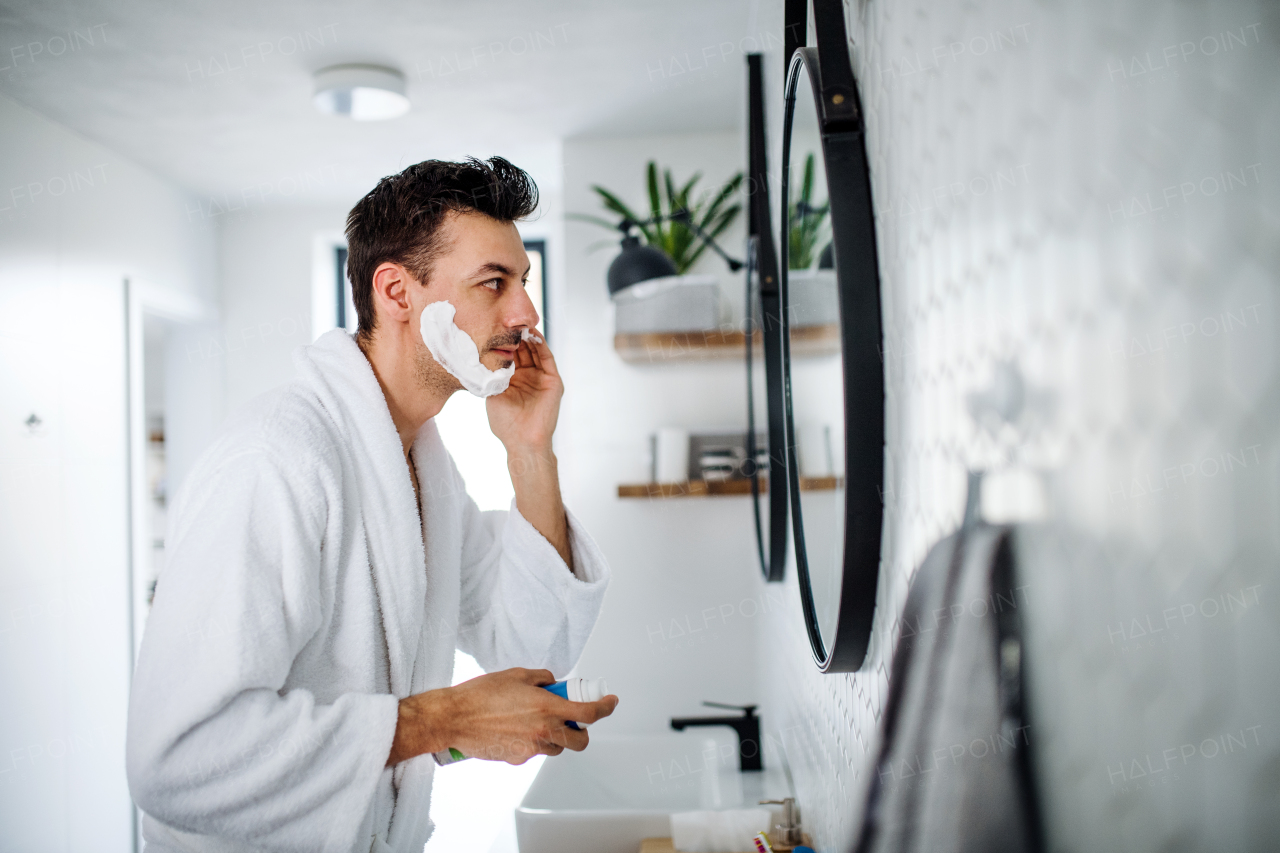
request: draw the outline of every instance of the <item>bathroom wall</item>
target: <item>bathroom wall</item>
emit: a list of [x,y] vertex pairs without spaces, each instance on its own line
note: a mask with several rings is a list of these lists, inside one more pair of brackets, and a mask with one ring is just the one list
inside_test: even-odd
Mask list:
[[[564,319],[554,331],[557,360],[567,385],[556,440],[566,505],[582,519],[610,560],[614,575],[604,609],[577,670],[584,675],[604,677],[623,701],[608,725],[611,734],[666,731],[670,716],[703,713],[702,699],[744,704],[757,702],[754,662],[759,609],[769,606],[742,567],[754,560],[747,498],[649,500],[617,497],[618,484],[648,482],[648,435],[664,425],[694,430],[745,429],[745,390],[741,362],[627,364],[615,352],[613,316],[605,282],[606,269],[617,253],[617,237],[599,226],[568,220],[566,224]],[[564,148],[565,211],[600,215],[600,202],[590,185],[602,184],[636,207],[647,210],[644,164],[654,158],[681,179],[703,170],[703,188],[716,188],[745,163],[744,137],[734,131],[642,137],[569,139]],[[694,271],[718,274],[727,297],[741,304],[742,277],[706,253]],[[729,254],[742,255],[743,231],[739,225],[721,241]]]
[[[124,771],[125,714],[132,657],[130,642],[125,278],[157,298],[186,299],[208,307],[214,285],[213,229],[186,217],[186,197],[166,182],[116,154],[0,96],[0,291],[0,597],[0,718],[6,722],[0,749],[0,825],[7,849],[132,851],[132,811]],[[186,412],[199,410],[221,389],[188,383],[187,397],[169,402]],[[181,362],[173,375],[199,375],[199,365]]]
[[332,252],[317,253],[315,243],[324,237],[341,238],[346,216],[355,199],[348,203],[263,207],[232,211],[206,204],[205,209],[218,212],[209,218],[217,224],[223,323],[218,335],[204,342],[209,356],[225,364],[228,413],[252,398],[293,378],[292,350],[313,340],[313,267],[320,263],[326,264],[322,274],[331,294],[335,288]]
[[[787,601],[762,619],[760,683],[772,689],[764,712],[786,746],[808,826],[822,851],[845,851],[858,824],[887,690],[887,668],[908,583],[931,545],[961,521],[966,469],[1015,470],[1035,484],[1035,498],[1014,503],[1028,525],[1019,554],[1031,680],[1031,736],[1052,850],[1263,850],[1280,837],[1275,796],[1280,787],[1280,681],[1273,660],[1280,649],[1279,536],[1280,391],[1276,374],[1276,290],[1280,265],[1280,186],[1276,174],[1280,22],[1274,4],[1235,2],[1041,3],[985,0],[953,5],[899,0],[850,0],[846,5],[853,62],[862,89],[878,224],[887,352],[887,512],[876,632],[865,669],[853,675],[819,675],[811,665],[792,574],[780,589]],[[994,435],[978,428],[965,397],[986,387],[998,362],[1015,365],[1028,385],[1023,418]]]

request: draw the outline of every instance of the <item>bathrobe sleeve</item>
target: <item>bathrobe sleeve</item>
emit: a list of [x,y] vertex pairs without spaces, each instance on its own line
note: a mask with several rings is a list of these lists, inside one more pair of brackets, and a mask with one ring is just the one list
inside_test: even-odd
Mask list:
[[481,511],[463,491],[463,541],[458,649],[472,655],[487,672],[514,667],[549,669],[560,679],[575,666],[598,616],[609,577],[609,567],[601,551],[573,514],[566,509],[574,571],[570,570],[551,543],[521,515],[513,498],[509,511]]
[[295,657],[319,628],[321,546],[326,522],[326,501],[317,476],[284,473],[271,452],[241,451],[192,483],[173,512],[166,569],[157,589],[132,687],[127,749],[127,768],[132,795],[141,809],[164,824],[186,832],[213,835],[255,850],[351,852],[374,795],[394,737],[398,703],[393,695],[343,694],[330,704],[320,704],[309,690],[282,691]]

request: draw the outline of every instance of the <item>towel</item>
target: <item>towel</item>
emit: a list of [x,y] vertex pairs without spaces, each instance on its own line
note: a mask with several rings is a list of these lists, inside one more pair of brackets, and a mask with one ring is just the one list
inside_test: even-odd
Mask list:
[[386,768],[401,697],[451,685],[455,647],[473,655],[487,671],[514,667],[546,668],[561,678],[574,666],[598,615],[609,573],[605,558],[574,516],[567,512],[574,571],[518,511],[479,512],[430,419],[411,446],[421,492],[417,506],[403,449],[375,375],[350,334],[334,329],[294,356],[300,379],[259,399],[233,420],[193,469],[171,508],[165,571],[158,583],[131,690],[126,764],[132,793],[144,814],[143,835],[152,851],[421,851],[432,830],[428,811],[435,763],[429,754]]
[[1023,669],[1021,616],[1026,588],[1017,586],[1012,528],[975,522],[933,546],[911,584],[893,662],[882,742],[865,809],[856,853],[1033,853],[1041,849],[1036,789],[1030,757],[1031,733],[1022,699]]

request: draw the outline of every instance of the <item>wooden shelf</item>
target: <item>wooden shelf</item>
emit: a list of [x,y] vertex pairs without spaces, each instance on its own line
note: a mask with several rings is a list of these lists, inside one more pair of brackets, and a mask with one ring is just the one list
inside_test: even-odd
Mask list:
[[[680,483],[659,483],[625,484],[618,486],[618,496],[622,498],[653,498],[702,497],[714,495],[746,495],[751,493],[750,480],[703,481],[699,480]],[[767,490],[767,485],[762,479],[762,484]]]
[[833,491],[842,486],[843,477],[830,476],[826,477],[800,477],[800,487],[801,491]]
[[[660,498],[701,497],[751,494],[751,482],[745,478],[735,480],[711,481],[698,480],[680,483],[661,483],[623,484],[618,486],[618,497],[623,498]],[[801,491],[830,491],[836,489],[841,478],[833,477],[801,477]],[[761,489],[764,494],[768,489],[768,482],[766,478],[761,478]]]
[[[615,335],[614,348],[625,362],[636,364],[740,359],[744,357],[745,335],[742,331],[723,332],[716,330],[703,331],[648,333],[622,333]],[[796,357],[809,357],[839,354],[839,327],[836,323],[814,326],[796,327],[791,330],[791,356]],[[753,335],[753,346],[759,347],[763,340],[758,329]]]
[[[671,837],[660,838],[654,837],[643,839],[638,853],[677,853]],[[771,841],[772,849],[778,853],[788,853],[795,848],[791,845],[776,841]],[[803,843],[812,847],[812,841],[808,833],[803,833]]]

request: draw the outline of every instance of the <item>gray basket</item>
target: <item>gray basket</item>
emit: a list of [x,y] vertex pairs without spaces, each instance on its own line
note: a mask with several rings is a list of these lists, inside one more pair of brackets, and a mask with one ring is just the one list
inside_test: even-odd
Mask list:
[[717,329],[728,320],[727,303],[722,296],[716,276],[711,275],[667,277],[645,281],[619,292],[614,298],[616,332],[620,334],[703,331]]
[[831,269],[791,270],[788,276],[788,288],[790,307],[789,318],[791,325],[799,327],[835,324],[839,322],[839,306],[835,270]]

